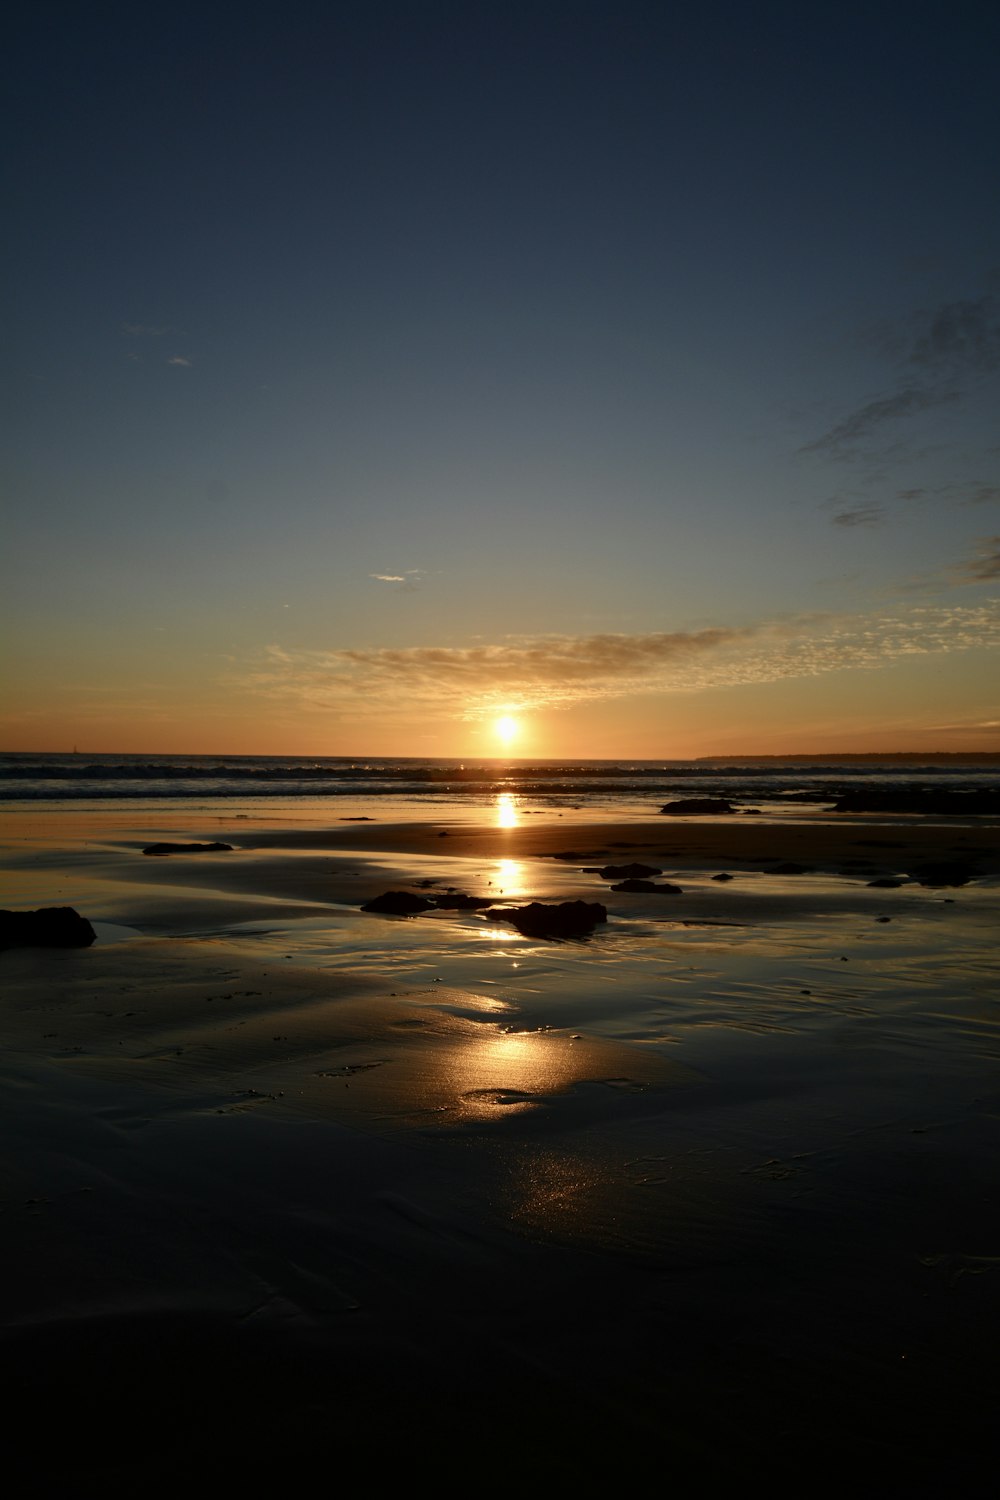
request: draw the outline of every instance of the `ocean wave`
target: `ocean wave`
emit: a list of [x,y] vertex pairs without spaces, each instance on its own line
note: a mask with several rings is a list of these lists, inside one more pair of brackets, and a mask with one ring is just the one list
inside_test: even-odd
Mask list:
[[459,802],[506,795],[557,800],[598,798],[612,802],[664,800],[701,791],[737,801],[764,800],[788,803],[832,801],[857,785],[995,787],[1000,785],[1000,766],[976,761],[925,765],[907,760],[794,763],[768,761],[737,763],[583,761],[517,763],[490,761],[261,757],[95,756],[9,753],[0,755],[0,799],[8,801],[212,798],[427,798],[453,798]]

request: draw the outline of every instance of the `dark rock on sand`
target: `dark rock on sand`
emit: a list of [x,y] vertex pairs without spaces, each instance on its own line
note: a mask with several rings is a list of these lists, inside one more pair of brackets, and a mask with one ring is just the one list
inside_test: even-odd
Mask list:
[[475,910],[491,906],[493,901],[491,897],[478,898],[467,894],[457,893],[449,893],[436,897],[435,904],[438,909],[447,910]]
[[712,880],[719,882],[729,882],[735,878],[728,872],[721,872],[711,877]]
[[939,861],[927,863],[916,868],[913,872],[915,880],[923,886],[963,886],[976,877],[977,869],[966,861]]
[[630,878],[611,886],[612,891],[633,893],[650,892],[666,894],[682,894],[682,888],[668,882],[657,884],[650,880],[634,878]]
[[647,877],[662,874],[661,869],[636,862],[624,865],[606,865],[602,867],[589,866],[584,868],[583,873],[596,873],[606,880],[616,880]]
[[730,814],[737,811],[726,798],[700,798],[678,799],[663,806],[660,810],[661,814],[673,816],[714,814],[713,815]]
[[233,846],[222,842],[204,843],[169,843],[159,843],[145,847],[142,851],[144,855],[162,856],[174,854],[189,854],[213,852],[233,851]]
[[853,813],[877,812],[930,814],[963,817],[967,815],[1000,815],[1000,791],[994,788],[947,789],[929,788],[916,785],[893,788],[875,787],[851,789],[840,793],[831,810]]
[[514,925],[522,934],[532,937],[556,938],[588,937],[597,924],[607,922],[607,910],[602,904],[575,901],[551,905],[535,902],[520,908],[493,908],[491,914]]
[[567,862],[580,863],[584,858],[596,859],[606,855],[609,851],[605,848],[585,852],[573,850],[554,851],[549,857]]
[[376,913],[407,916],[433,909],[435,902],[409,892],[397,891],[387,891],[360,907],[364,911]]
[[90,922],[70,907],[54,907],[27,911],[0,910],[0,949],[20,947],[49,947],[66,948],[90,946],[95,940],[96,934]]

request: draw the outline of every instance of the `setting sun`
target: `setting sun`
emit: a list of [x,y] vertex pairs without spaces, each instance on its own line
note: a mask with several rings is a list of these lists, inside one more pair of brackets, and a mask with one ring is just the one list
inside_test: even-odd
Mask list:
[[496,721],[494,727],[495,734],[505,745],[509,745],[518,735],[520,731],[520,726],[518,720],[511,716],[503,716]]

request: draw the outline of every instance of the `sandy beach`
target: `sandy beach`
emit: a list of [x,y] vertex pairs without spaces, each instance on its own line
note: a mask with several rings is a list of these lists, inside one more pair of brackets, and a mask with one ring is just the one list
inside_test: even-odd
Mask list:
[[[1000,830],[994,821],[909,817],[653,819],[523,816],[508,826],[472,816],[395,823],[166,810],[52,812],[24,807],[3,816],[1,907],[73,906],[98,929],[92,948],[3,952],[2,1316],[10,1465],[37,1480],[127,1482],[152,1461],[156,1476],[294,1482],[311,1472],[476,1484],[630,1482],[654,1465],[684,1487],[757,1478],[815,1492],[838,1475],[957,1486],[994,1447],[1000,1247],[997,932]],[[505,904],[600,900],[609,917],[585,942],[523,938],[501,915]],[[491,898],[499,908],[386,918],[359,909],[383,890],[451,891]],[[592,866],[649,863],[682,893],[618,892]],[[141,850],[158,839],[230,842],[231,852],[150,857]]]

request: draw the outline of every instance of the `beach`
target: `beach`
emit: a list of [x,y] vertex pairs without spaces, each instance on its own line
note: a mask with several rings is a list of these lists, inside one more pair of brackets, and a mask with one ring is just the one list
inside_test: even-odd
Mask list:
[[[2,952],[4,1363],[14,1468],[37,1479],[127,1482],[154,1452],[157,1476],[290,1482],[305,1471],[484,1484],[639,1480],[651,1464],[684,1486],[760,1479],[818,1490],[835,1475],[958,1484],[994,1449],[1000,1252],[997,930],[1000,830],[995,819],[816,815],[656,818],[504,806],[421,811],[403,820],[302,807],[11,808],[3,815],[1,907],[72,906],[95,925],[98,941],[84,949]],[[522,936],[503,915],[512,904],[600,901],[608,918],[575,942]],[[360,909],[382,891],[489,898],[493,906],[388,917]],[[670,890],[615,891],[608,866],[645,863]],[[229,843],[226,851],[143,855],[159,840]]]

